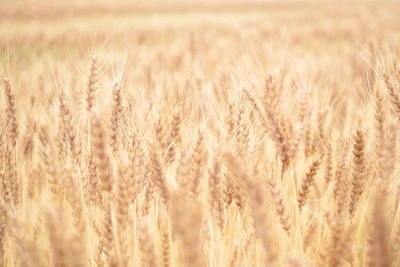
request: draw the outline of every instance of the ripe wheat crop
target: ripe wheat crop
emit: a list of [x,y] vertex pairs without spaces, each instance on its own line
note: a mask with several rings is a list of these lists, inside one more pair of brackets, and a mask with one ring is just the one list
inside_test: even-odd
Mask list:
[[229,267],[252,266],[371,266],[375,267],[400,266],[400,157],[398,149],[400,122],[400,3],[392,1],[365,1],[203,2],[71,2],[59,1],[0,2],[0,266],[99,266]]

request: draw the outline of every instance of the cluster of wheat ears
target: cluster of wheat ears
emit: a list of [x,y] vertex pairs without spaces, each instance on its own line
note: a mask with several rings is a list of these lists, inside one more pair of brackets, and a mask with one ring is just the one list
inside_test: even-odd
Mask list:
[[[399,186],[395,172],[398,123],[400,116],[400,72],[390,74],[382,72],[380,83],[373,95],[374,127],[366,130],[361,121],[353,124],[353,136],[333,136],[334,130],[328,125],[332,111],[324,109],[312,115],[306,89],[299,90],[295,119],[289,119],[282,104],[285,100],[275,77],[269,74],[259,89],[239,88],[226,103],[221,102],[224,118],[203,122],[204,118],[198,113],[197,129],[185,120],[187,112],[202,112],[193,107],[188,110],[178,104],[169,107],[167,112],[145,111],[141,119],[130,113],[135,102],[123,94],[121,76],[113,79],[111,107],[100,107],[98,101],[98,59],[92,57],[85,99],[73,104],[69,95],[61,90],[57,94],[57,120],[50,125],[31,118],[22,130],[18,119],[12,82],[5,78],[2,86],[6,101],[1,134],[1,215],[0,219],[1,261],[7,265],[18,264],[22,266],[206,266],[340,266],[350,264],[377,266],[389,266],[395,262],[400,236],[398,224]],[[226,78],[221,84],[228,91],[229,83]],[[137,125],[147,125],[144,130]]]
[[[400,170],[397,165],[399,161],[400,93],[400,71],[398,64],[398,18],[389,11],[357,12],[357,20],[347,8],[332,15],[343,19],[331,20],[326,16],[320,26],[312,23],[316,11],[310,7],[309,16],[289,8],[284,14],[271,10],[269,22],[256,10],[251,15],[223,14],[214,18],[193,14],[179,21],[174,14],[156,17],[166,22],[165,29],[152,17],[138,25],[135,36],[127,37],[130,31],[127,18],[104,19],[97,38],[102,42],[107,39],[107,25],[115,20],[116,48],[139,47],[144,56],[133,57],[138,67],[123,63],[114,69],[108,53],[82,54],[80,65],[65,69],[57,56],[78,46],[76,39],[87,37],[92,20],[90,16],[78,20],[62,21],[41,31],[41,21],[28,18],[22,34],[18,34],[16,26],[11,15],[0,24],[0,34],[8,32],[10,36],[8,44],[0,37],[0,50],[10,44],[10,68],[2,64],[0,79],[0,266],[122,266],[211,266],[312,266],[397,266],[400,262]],[[46,66],[40,57],[40,51],[54,51],[54,66]],[[278,31],[284,17],[291,17],[288,39]],[[382,28],[394,34],[391,41],[380,34]],[[363,42],[361,50],[350,37]],[[359,22],[365,17],[371,26]],[[32,50],[21,40],[34,45]]]

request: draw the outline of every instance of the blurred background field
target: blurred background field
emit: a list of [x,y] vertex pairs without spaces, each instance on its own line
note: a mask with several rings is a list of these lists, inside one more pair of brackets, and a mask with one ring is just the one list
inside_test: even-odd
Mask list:
[[[150,68],[160,70],[166,75],[180,76],[181,80],[197,78],[210,82],[225,73],[240,70],[241,78],[247,80],[268,72],[297,73],[302,73],[306,62],[313,62],[306,65],[307,79],[315,84],[323,80],[324,86],[333,85],[351,76],[352,88],[360,85],[366,73],[371,72],[370,64],[388,64],[394,67],[399,50],[400,20],[398,15],[400,10],[399,3],[390,1],[242,1],[210,2],[194,1],[168,2],[144,1],[98,2],[86,1],[0,1],[0,55],[3,71],[19,77],[16,81],[23,84],[36,85],[40,76],[63,69],[81,69],[87,66],[92,53],[100,57],[104,64],[110,66],[108,61],[123,60],[134,70],[135,79],[143,80]],[[393,54],[382,56],[382,50],[390,49]]]

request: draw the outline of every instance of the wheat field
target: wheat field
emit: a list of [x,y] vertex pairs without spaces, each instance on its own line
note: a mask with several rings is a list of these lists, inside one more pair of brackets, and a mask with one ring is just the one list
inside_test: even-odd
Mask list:
[[84,1],[0,1],[0,266],[118,266],[209,267],[272,266],[314,267],[325,266],[400,266],[400,152],[398,148],[400,123],[400,2],[392,1],[183,1]]

